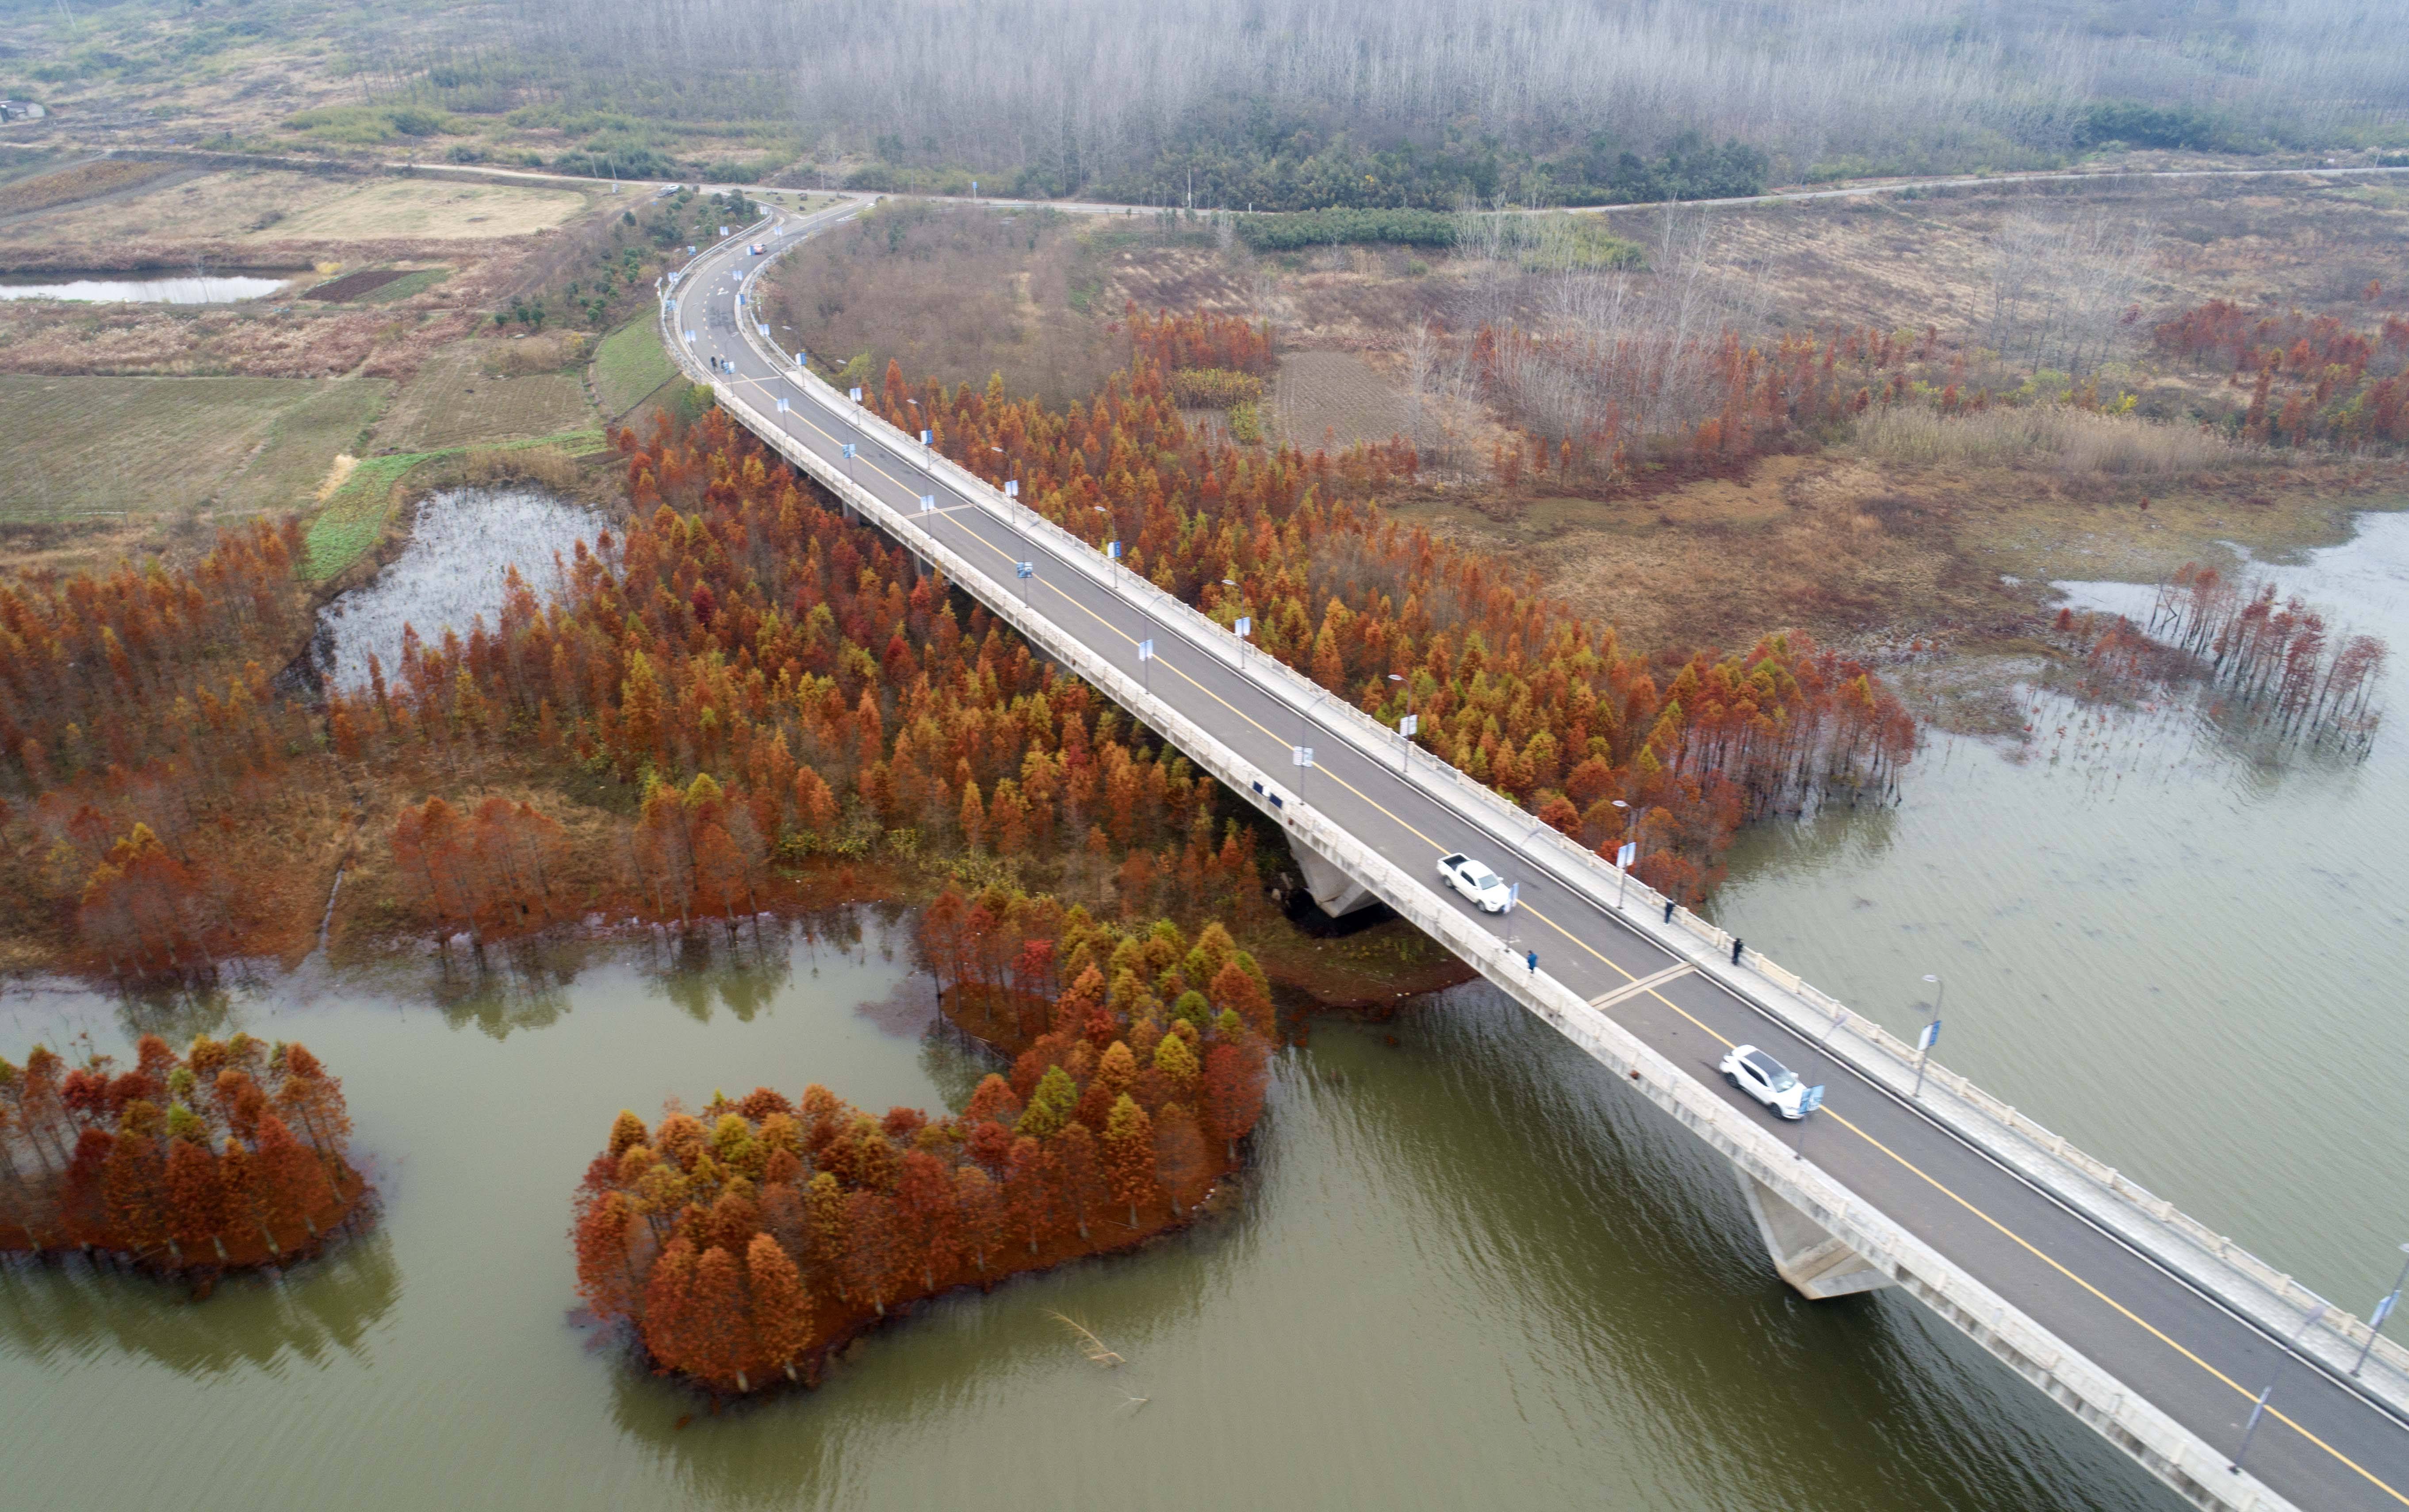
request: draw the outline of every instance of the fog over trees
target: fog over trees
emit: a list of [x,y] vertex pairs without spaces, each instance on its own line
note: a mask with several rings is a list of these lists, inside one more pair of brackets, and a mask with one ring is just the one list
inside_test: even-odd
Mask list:
[[522,51],[539,48],[601,71],[783,76],[799,122],[823,148],[999,172],[1038,166],[1069,189],[1115,179],[1211,142],[1295,151],[1344,136],[1364,149],[1493,139],[1510,151],[1659,151],[1686,130],[1762,149],[1785,176],[1858,159],[1870,167],[2012,166],[2110,138],[2156,146],[2322,145],[2409,104],[2409,50],[2399,46],[2396,10],[2366,0],[1986,0],[1934,8],[1863,0],[1205,0],[1141,7],[1066,0],[518,0],[514,26]]

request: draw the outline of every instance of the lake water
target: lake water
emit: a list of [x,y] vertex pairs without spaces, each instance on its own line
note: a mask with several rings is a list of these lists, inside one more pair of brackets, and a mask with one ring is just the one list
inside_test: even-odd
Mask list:
[[[2274,762],[2236,744],[2185,704],[2111,718],[2056,696],[2030,700],[2031,745],[1937,736],[1911,767],[1897,809],[1758,829],[1743,839],[1713,914],[1727,929],[1904,1036],[1926,1021],[1926,972],[1944,977],[1943,1036],[1935,1056],[2362,1318],[2397,1272],[2409,1230],[2409,1015],[2401,1012],[2409,943],[2409,514],[2364,514],[2355,541],[2258,572],[2302,595],[2337,627],[2383,635],[2394,649],[2376,701],[2391,711],[2363,763],[2295,756]],[[2068,584],[2077,604],[2145,614],[2152,590],[2121,584]]]
[[[825,1388],[713,1415],[574,1320],[567,1198],[618,1108],[817,1080],[868,1108],[960,1101],[981,1070],[930,1024],[928,984],[909,970],[908,917],[866,910],[745,938],[557,946],[486,978],[445,977],[428,957],[337,977],[314,962],[296,977],[195,1001],[131,1004],[77,989],[0,995],[0,1049],[84,1033],[121,1050],[144,1030],[304,1038],[343,1078],[385,1210],[373,1234],[282,1279],[235,1279],[200,1305],[168,1288],[67,1268],[0,1267],[0,1478],[11,1505],[283,1512],[368,1501],[381,1508],[1068,1506],[1635,1507],[1681,1512],[2175,1507],[2171,1493],[1911,1303],[1888,1293],[1808,1305],[1772,1276],[1727,1167],[1520,1010],[1478,983],[1409,1006],[1392,1027],[1319,1023],[1306,1048],[1278,1057],[1268,1115],[1235,1210],[1149,1251],[943,1301],[863,1346]],[[1947,977],[1943,1057],[2349,1307],[2373,1302],[2403,1231],[2402,1141],[2399,861],[2409,837],[2404,737],[2388,725],[2365,763],[2259,763],[2195,721],[2114,718],[2043,698],[2031,750],[1939,738],[1911,768],[1901,806],[1752,835],[1717,911],[1755,943],[1901,1030],[1920,1023],[1925,972]],[[2409,645],[2409,516],[2373,516],[2356,543],[2292,569],[2343,622]],[[1101,1372],[1075,1349],[1054,1312],[1092,1327],[1130,1363]]]
[[[933,1000],[908,969],[907,923],[863,912],[755,941],[567,949],[486,986],[445,985],[424,961],[346,981],[304,976],[202,1001],[130,1006],[79,991],[0,998],[0,1038],[124,1044],[140,1029],[303,1038],[343,1080],[385,1212],[371,1235],[281,1280],[234,1279],[199,1305],[169,1288],[68,1268],[0,1267],[0,1395],[11,1420],[0,1462],[11,1505],[149,1512],[161,1505],[251,1512],[367,1504],[396,1512],[486,1507],[1327,1507],[1597,1506],[1696,1509],[2165,1508],[2169,1499],[2107,1447],[1907,1302],[1883,1296],[1810,1307],[1771,1277],[1728,1171],[1577,1052],[1482,986],[1443,994],[1388,1030],[1330,1023],[1277,1061],[1269,1114],[1236,1211],[1149,1250],[945,1301],[866,1344],[823,1388],[713,1415],[573,1319],[567,1199],[618,1107],[818,1080],[868,1108],[964,1099],[981,1068],[926,1026]],[[1053,1313],[1090,1326],[1130,1362],[1108,1373],[1087,1362]]]
[[605,527],[595,512],[535,488],[457,488],[430,495],[419,505],[409,545],[368,583],[340,596],[322,612],[313,654],[337,684],[353,692],[368,686],[368,655],[378,655],[388,676],[397,673],[405,626],[414,628],[426,644],[439,645],[447,627],[467,639],[481,617],[488,630],[495,626],[505,599],[507,570],[513,563],[541,603],[563,585],[558,563],[569,561],[580,540],[591,543]]
[[32,282],[0,281],[0,299],[50,299],[79,302],[166,303],[179,305],[229,303],[260,297],[285,287],[292,279],[230,275],[173,277],[150,279],[82,279]]

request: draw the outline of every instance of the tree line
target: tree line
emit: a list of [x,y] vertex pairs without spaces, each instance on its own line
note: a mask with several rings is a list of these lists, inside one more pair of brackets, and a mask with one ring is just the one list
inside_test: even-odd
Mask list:
[[[1152,914],[1159,880],[1185,865],[1205,884],[1160,905],[1245,912],[1256,889],[1253,835],[1215,812],[1217,786],[1075,680],[1036,661],[1026,644],[979,606],[961,617],[945,583],[866,527],[847,524],[714,411],[687,431],[617,432],[632,493],[652,513],[570,564],[564,598],[546,607],[515,585],[495,625],[433,647],[406,636],[396,677],[374,661],[363,694],[330,694],[328,718],[339,751],[370,763],[409,748],[494,747],[529,738],[540,752],[609,767],[643,794],[610,860],[628,899],[657,918],[755,909],[773,886],[772,863],[862,858],[877,850],[960,850],[1058,865],[1090,888],[1117,886],[1127,908]],[[469,816],[437,796],[402,813],[391,841],[423,908],[469,929],[548,920],[564,902],[554,887],[556,825],[527,806],[491,798]]]
[[[1057,886],[1136,914],[1240,918],[1261,905],[1253,832],[1209,780],[867,526],[849,525],[722,413],[615,431],[636,518],[576,548],[549,603],[512,570],[498,617],[428,640],[406,628],[395,665],[372,661],[366,687],[310,698],[267,678],[310,631],[291,527],[229,531],[202,561],[0,585],[0,879],[19,920],[119,972],[187,972],[316,926],[325,892],[294,886],[367,791],[410,795],[384,833],[405,911],[449,932],[527,929],[599,906],[665,917],[726,916],[786,894],[798,866],[960,852],[1027,859]],[[1035,508],[1226,624],[1251,615],[1258,643],[1384,720],[1415,711],[1426,747],[1591,844],[1618,839],[1617,798],[1636,807],[1649,880],[1695,898],[1738,824],[1827,784],[1878,792],[1912,746],[1912,726],[1866,670],[1792,637],[1734,655],[1640,655],[1490,561],[1382,520],[1371,501],[1415,478],[1421,456],[1405,439],[1337,452],[1233,446],[1188,427],[1172,391],[1181,372],[1259,377],[1274,365],[1268,333],[1242,320],[1131,313],[1133,366],[1060,410],[1002,391],[910,384],[891,363],[875,402],[893,420],[925,416],[941,445],[989,478],[1017,477]],[[582,770],[632,786],[635,812],[570,827],[539,790]]]
[[[579,1292],[595,1318],[624,1322],[654,1368],[721,1394],[757,1390],[786,1381],[815,1383],[828,1350],[930,1295],[1124,1247],[1186,1220],[1229,1170],[1262,1113],[1267,1069],[1266,1042],[1248,1019],[1261,985],[1224,958],[1249,988],[1196,1014],[1167,1013],[1143,995],[1118,1003],[1100,986],[1099,951],[1107,939],[1148,960],[1186,943],[1167,920],[1124,937],[1052,900],[1021,900],[1023,919],[1060,922],[1087,963],[1049,1005],[1009,1073],[987,1076],[959,1113],[936,1116],[902,1106],[873,1116],[814,1085],[794,1101],[766,1087],[734,1101],[718,1095],[696,1116],[672,1106],[656,1124],[623,1111],[574,1197],[572,1224]],[[1226,936],[1190,949],[1217,953]],[[944,924],[931,943],[949,953]]]
[[76,1064],[37,1044],[22,1067],[0,1058],[0,1250],[108,1252],[154,1270],[173,1271],[273,1264],[316,1248],[330,1230],[353,1218],[368,1190],[347,1158],[351,1127],[339,1081],[298,1043],[267,1044],[239,1032],[222,1042],[200,1036],[180,1057],[155,1034],[140,1038],[130,1068],[96,1052]]
[[[2229,367],[2235,387],[2250,383],[2250,399],[2231,425],[2244,440],[2295,446],[2319,441],[2344,446],[2409,443],[2409,319],[2387,314],[2373,330],[2358,329],[2334,315],[2307,316],[2298,310],[2264,316],[2224,299],[2213,299],[2161,323],[2155,333],[2157,349],[2170,356]],[[2381,295],[2381,284],[2370,281],[2362,295],[2370,302]]]
[[0,897],[12,918],[80,940],[92,958],[120,972],[201,969],[242,944],[264,922],[272,901],[237,879],[286,872],[292,857],[274,839],[284,823],[331,801],[333,774],[317,759],[318,727],[308,705],[275,689],[267,669],[284,665],[310,632],[310,604],[293,571],[301,548],[297,525],[254,522],[221,534],[208,554],[182,569],[124,563],[104,575],[32,573],[0,584]]
[[[1915,746],[1913,720],[1867,668],[1796,635],[1768,637],[1745,653],[1630,654],[1615,635],[1537,592],[1536,580],[1383,518],[1370,500],[1414,477],[1420,457],[1403,439],[1340,452],[1235,446],[1190,429],[1180,417],[1163,359],[1225,367],[1248,323],[1208,314],[1157,316],[1130,311],[1134,363],[1086,402],[1060,411],[969,386],[912,385],[891,361],[875,404],[893,424],[929,425],[936,443],[975,473],[1019,482],[1022,500],[1091,545],[1119,540],[1122,564],[1225,625],[1250,617],[1255,643],[1387,723],[1416,712],[1426,748],[1582,842],[1610,852],[1631,826],[1642,846],[1641,875],[1666,891],[1695,900],[1713,883],[1737,826],[1829,788],[1882,794]],[[1727,350],[1732,435],[1786,423],[1790,377],[1824,396],[1846,395],[1839,356],[1854,349],[1861,364],[1902,363],[1907,348],[1876,332],[1810,353],[1785,346],[1771,362],[1735,345]]]

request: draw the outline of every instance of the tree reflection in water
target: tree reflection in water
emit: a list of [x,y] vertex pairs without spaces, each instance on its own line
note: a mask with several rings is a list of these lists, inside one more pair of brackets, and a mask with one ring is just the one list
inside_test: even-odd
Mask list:
[[401,1281],[387,1235],[375,1231],[356,1239],[339,1239],[328,1255],[284,1271],[237,1275],[223,1280],[206,1304],[190,1303],[188,1287],[77,1260],[53,1262],[22,1261],[0,1266],[0,1338],[13,1354],[48,1362],[117,1353],[152,1361],[189,1376],[208,1378],[246,1367],[278,1374],[290,1359],[320,1366],[340,1354],[367,1361],[369,1335],[397,1300]]

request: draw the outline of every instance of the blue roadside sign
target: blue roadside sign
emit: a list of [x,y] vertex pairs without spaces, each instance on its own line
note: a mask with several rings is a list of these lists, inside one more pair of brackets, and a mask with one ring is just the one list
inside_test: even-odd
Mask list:
[[1801,1096],[1798,1112],[1802,1117],[1818,1110],[1823,1104],[1825,1089],[1825,1085],[1817,1085],[1807,1088]]

